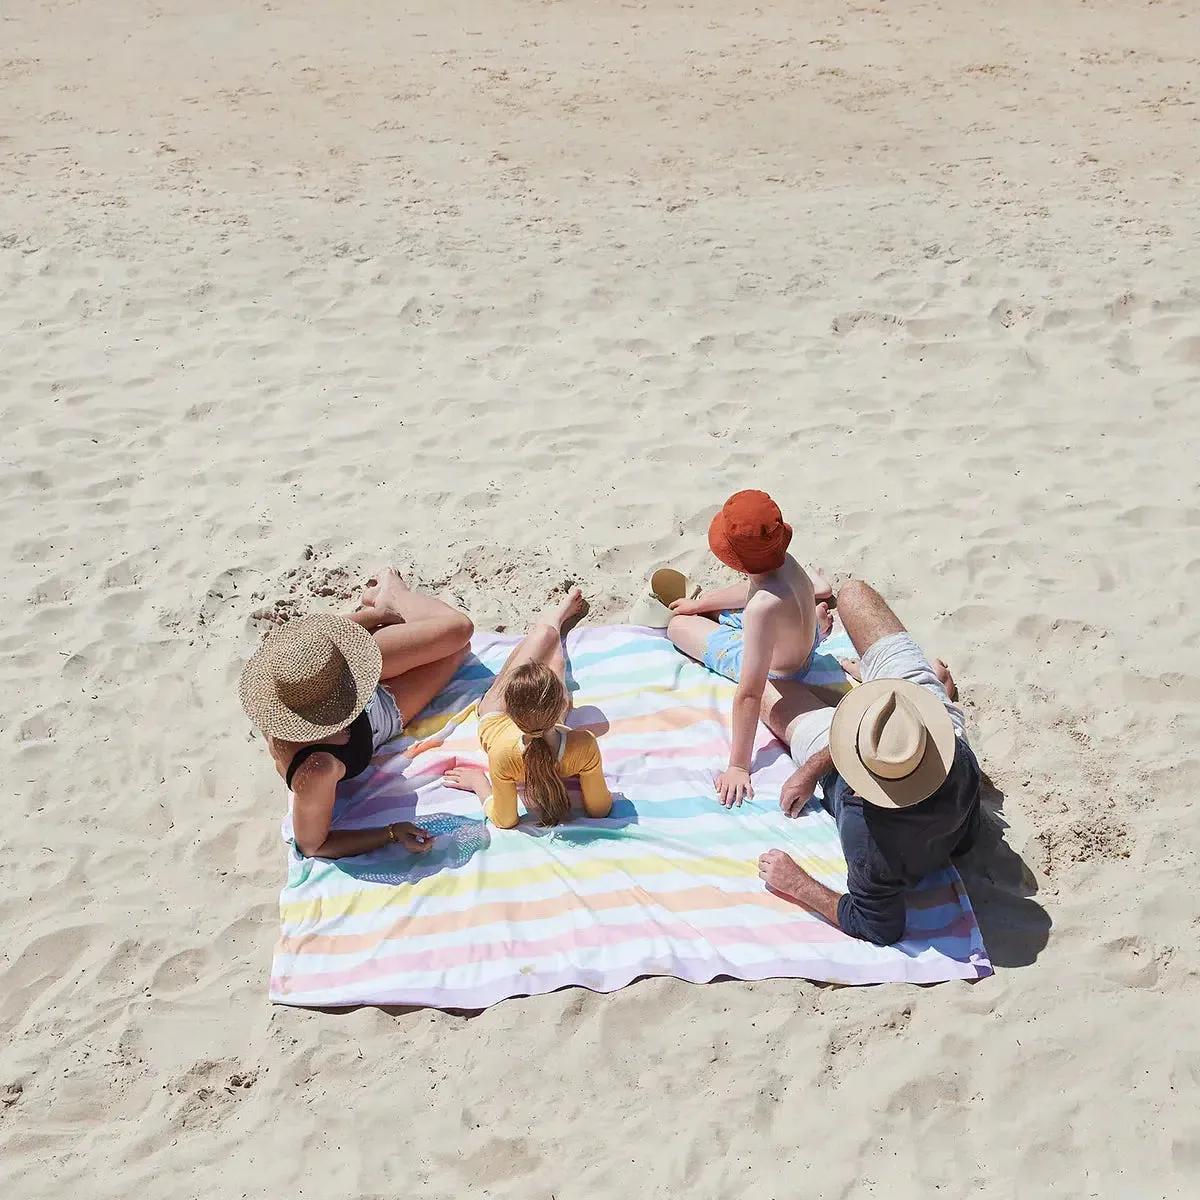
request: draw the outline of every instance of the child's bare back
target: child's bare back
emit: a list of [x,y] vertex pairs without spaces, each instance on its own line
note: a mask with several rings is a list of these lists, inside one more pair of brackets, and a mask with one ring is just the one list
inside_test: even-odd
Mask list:
[[770,670],[775,674],[791,674],[804,668],[811,658],[817,632],[817,612],[813,582],[804,568],[788,554],[782,566],[768,574],[751,577],[749,593],[743,619],[747,638],[761,636],[771,644]]

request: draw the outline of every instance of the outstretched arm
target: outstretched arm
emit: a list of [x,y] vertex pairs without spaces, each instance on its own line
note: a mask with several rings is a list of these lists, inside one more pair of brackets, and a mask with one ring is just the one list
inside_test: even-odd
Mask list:
[[506,772],[503,761],[496,762],[489,759],[489,772],[466,764],[460,766],[456,765],[445,772],[444,780],[447,785],[458,790],[473,791],[482,805],[485,817],[498,828],[511,829],[519,823],[517,784],[511,773]]
[[812,756],[790,776],[781,789],[780,807],[788,817],[798,817],[813,795],[817,784],[823,776],[833,769],[832,757],[827,746]]
[[413,853],[424,853],[433,847],[433,835],[407,822],[397,822],[387,826],[358,830],[330,830],[337,784],[344,774],[344,766],[330,754],[313,754],[301,764],[293,780],[294,794],[292,814],[293,834],[296,847],[304,857],[334,859],[368,853],[392,843],[398,844]]
[[703,592],[694,599],[680,599],[671,604],[671,610],[678,615],[694,615],[732,610],[744,609],[748,601],[750,586],[749,581]]
[[303,844],[297,839],[296,844],[305,857],[327,859],[345,858],[368,853],[394,843],[415,854],[425,853],[433,847],[434,835],[408,822],[395,822],[388,826],[358,830],[345,830],[331,831],[321,845],[312,851],[305,850]]
[[728,768],[717,780],[718,796],[725,807],[735,807],[754,794],[750,779],[750,769],[762,698],[768,679],[773,646],[772,596],[760,592],[755,599],[755,606],[747,609],[744,618],[744,647],[741,674],[734,700],[732,718],[732,744]]
[[761,854],[758,864],[759,875],[772,891],[799,904],[822,917],[831,924],[840,928],[839,917],[839,906],[845,895],[833,891],[810,875],[782,850],[773,849]]

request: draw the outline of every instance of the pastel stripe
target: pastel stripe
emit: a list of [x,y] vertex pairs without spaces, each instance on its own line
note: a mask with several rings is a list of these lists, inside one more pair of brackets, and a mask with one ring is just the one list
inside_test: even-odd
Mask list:
[[[738,978],[803,977],[847,983],[925,982],[985,976],[991,969],[965,891],[953,870],[938,872],[910,895],[906,941],[881,949],[848,938],[824,921],[764,891],[757,877],[757,856],[768,846],[780,846],[832,887],[844,886],[844,867],[834,823],[816,803],[793,821],[778,812],[778,791],[793,768],[783,748],[760,729],[755,756],[755,801],[729,813],[716,806],[711,783],[728,756],[733,685],[680,656],[658,632],[621,627],[601,627],[573,632],[567,642],[575,722],[598,734],[615,803],[606,821],[576,820],[552,832],[523,823],[514,831],[493,830],[482,821],[474,796],[445,788],[442,775],[456,762],[484,763],[476,737],[475,703],[498,671],[515,639],[480,636],[472,657],[439,699],[357,779],[339,789],[334,826],[359,829],[398,819],[416,820],[435,834],[434,850],[419,859],[389,850],[333,863],[291,857],[280,906],[281,932],[271,978],[271,999],[299,1005],[422,1004],[471,1009],[511,996],[575,985],[608,992],[644,974],[669,974],[698,983],[724,974]],[[841,634],[823,645],[810,681],[844,683],[832,655],[852,652]]]

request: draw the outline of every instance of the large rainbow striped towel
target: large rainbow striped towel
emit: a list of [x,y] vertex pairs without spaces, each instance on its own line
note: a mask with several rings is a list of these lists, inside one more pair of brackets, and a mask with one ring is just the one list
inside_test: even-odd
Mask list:
[[[414,820],[438,835],[434,851],[416,858],[396,847],[336,862],[304,859],[291,850],[270,989],[272,1001],[300,1006],[412,1005],[478,1010],[510,996],[538,994],[571,985],[611,992],[642,976],[669,975],[690,981],[791,977],[854,984],[975,979],[992,971],[958,872],[947,868],[911,894],[906,941],[883,949],[847,937],[821,919],[766,892],[756,873],[762,850],[782,846],[825,883],[843,888],[845,867],[834,822],[816,801],[795,821],[778,811],[779,789],[793,768],[781,744],[760,727],[754,763],[755,799],[734,812],[719,807],[712,782],[727,760],[733,685],[681,656],[659,632],[609,625],[576,631],[567,640],[573,723],[598,734],[615,805],[609,818],[542,830],[527,820],[508,832],[485,825],[475,796],[445,788],[441,776],[455,761],[485,764],[477,739],[474,706],[516,639],[477,635],[472,658],[424,717],[380,754],[366,773],[340,789],[334,824],[340,828],[368,827],[398,820]],[[826,643],[809,679],[845,683],[833,654],[849,652],[848,644]]]

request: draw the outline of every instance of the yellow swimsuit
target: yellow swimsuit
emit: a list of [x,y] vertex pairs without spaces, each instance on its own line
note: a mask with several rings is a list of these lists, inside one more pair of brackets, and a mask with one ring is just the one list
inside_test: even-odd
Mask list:
[[[484,806],[486,816],[499,828],[513,828],[518,824],[517,783],[524,783],[524,763],[521,731],[506,713],[491,713],[480,720],[478,729],[481,745],[488,757],[493,793]],[[612,798],[604,776],[598,743],[592,733],[586,730],[571,730],[559,725],[560,735],[557,769],[563,780],[579,776],[585,810],[590,818],[606,817],[611,810]]]

